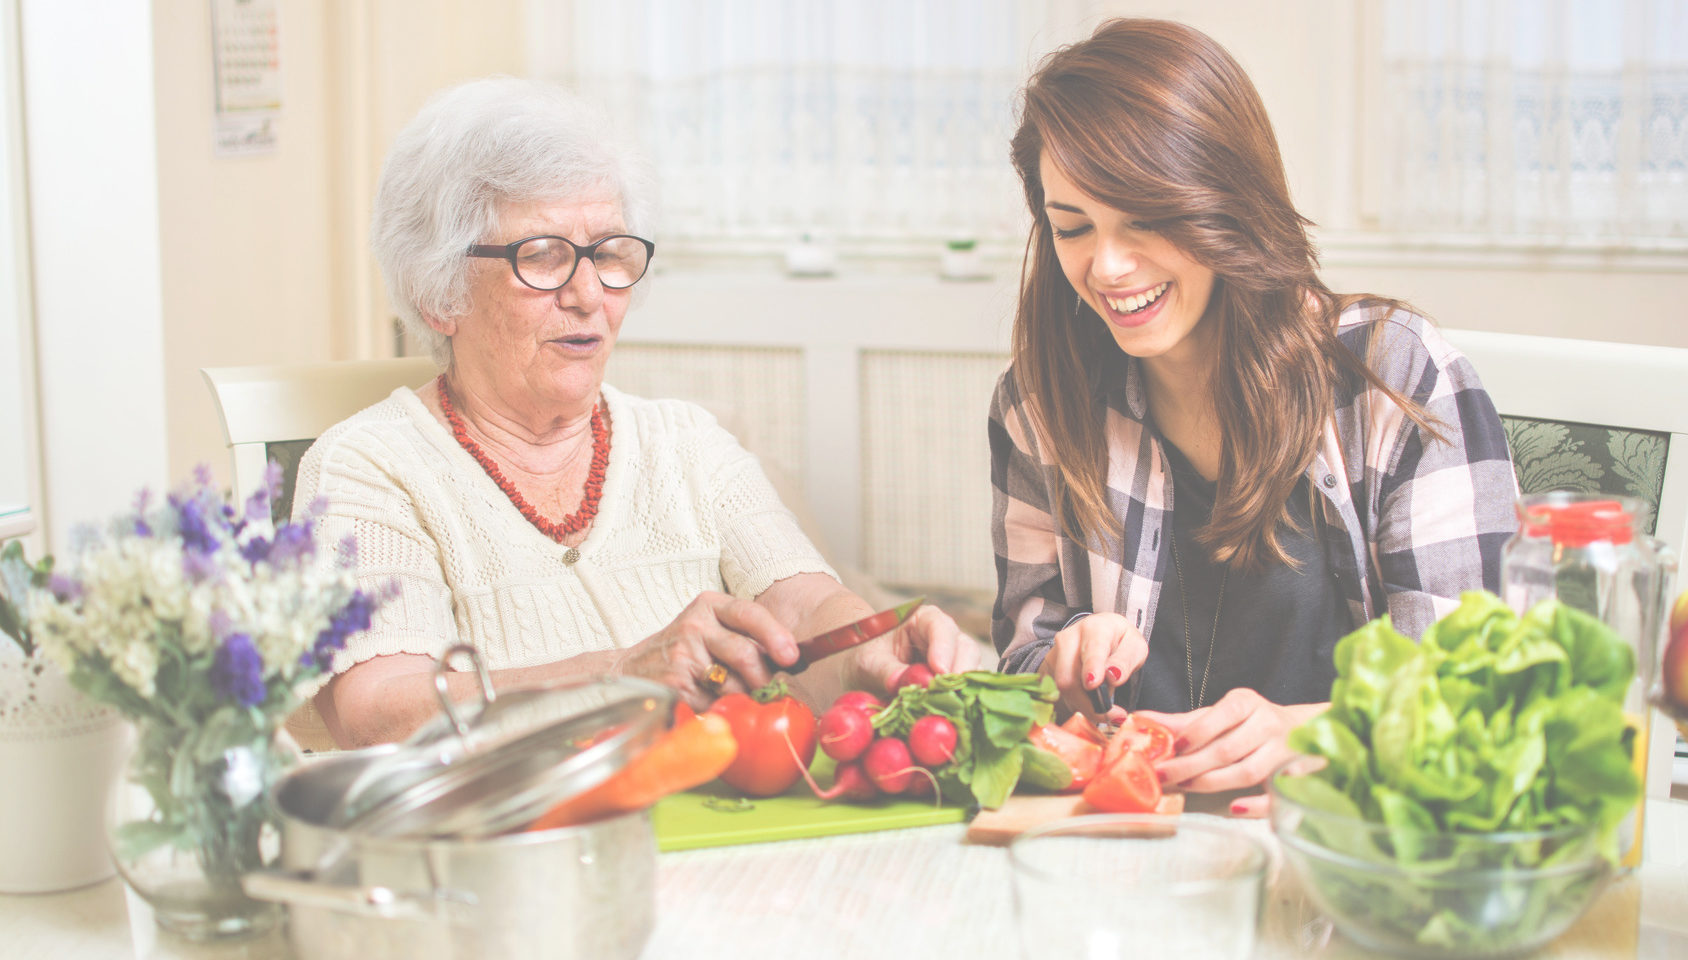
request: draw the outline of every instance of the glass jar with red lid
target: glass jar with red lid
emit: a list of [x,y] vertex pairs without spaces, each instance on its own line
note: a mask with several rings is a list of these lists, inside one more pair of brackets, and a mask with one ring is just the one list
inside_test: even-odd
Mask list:
[[[1635,768],[1645,785],[1651,724],[1648,699],[1664,625],[1665,601],[1675,570],[1675,559],[1666,546],[1643,531],[1644,505],[1636,498],[1559,491],[1522,496],[1516,505],[1520,527],[1504,548],[1501,574],[1503,599],[1520,614],[1539,601],[1553,597],[1600,619],[1630,645],[1635,654],[1636,675],[1625,695],[1624,709],[1635,729]],[[1624,838],[1624,865],[1633,867],[1640,855],[1640,825],[1637,820]]]

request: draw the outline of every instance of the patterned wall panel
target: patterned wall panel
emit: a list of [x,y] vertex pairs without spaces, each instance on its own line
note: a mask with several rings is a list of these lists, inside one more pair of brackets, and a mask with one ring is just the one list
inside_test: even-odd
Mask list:
[[802,351],[795,349],[685,345],[622,342],[616,346],[606,371],[606,380],[623,391],[643,397],[688,399],[705,407],[748,448],[760,456],[771,472],[778,471],[793,490],[802,490],[806,472],[804,436],[806,414]]
[[864,352],[862,356],[863,508],[862,563],[871,574],[888,583],[941,586],[968,592],[994,592],[995,577],[989,527],[991,494],[986,424],[991,393],[1007,358],[989,353]]

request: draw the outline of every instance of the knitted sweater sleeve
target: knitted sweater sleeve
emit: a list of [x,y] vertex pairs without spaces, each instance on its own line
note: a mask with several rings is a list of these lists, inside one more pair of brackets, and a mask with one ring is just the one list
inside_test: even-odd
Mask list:
[[708,502],[721,538],[721,576],[729,594],[752,600],[778,580],[804,573],[821,573],[839,579],[800,526],[795,514],[782,503],[773,485],[761,467],[760,461],[701,408],[693,408],[696,412],[697,457]]
[[457,640],[458,630],[439,546],[427,532],[426,512],[440,507],[425,502],[426,491],[415,491],[400,478],[428,477],[428,468],[401,431],[373,429],[348,422],[325,432],[303,458],[298,473],[294,504],[295,517],[316,499],[326,508],[318,521],[317,542],[355,551],[360,589],[385,598],[374,615],[370,629],[352,636],[333,664],[334,674],[376,656],[405,653],[435,656]]

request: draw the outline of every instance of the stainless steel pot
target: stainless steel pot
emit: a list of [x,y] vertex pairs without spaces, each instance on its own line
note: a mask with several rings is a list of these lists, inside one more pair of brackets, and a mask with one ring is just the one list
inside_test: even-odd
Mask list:
[[246,889],[251,896],[290,903],[290,935],[298,956],[324,960],[503,960],[529,958],[612,960],[637,957],[654,926],[656,845],[647,811],[575,827],[464,840],[371,836],[329,826],[348,788],[370,765],[389,761],[397,747],[387,746],[310,761],[280,780],[273,795],[283,826],[281,871],[247,876]]

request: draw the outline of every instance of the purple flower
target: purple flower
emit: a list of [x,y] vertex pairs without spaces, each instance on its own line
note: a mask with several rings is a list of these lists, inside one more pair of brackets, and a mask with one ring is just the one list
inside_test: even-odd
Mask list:
[[83,585],[79,581],[60,573],[54,573],[49,576],[47,587],[59,603],[70,603],[80,601],[84,594]]
[[229,636],[215,654],[211,671],[212,687],[219,697],[232,700],[244,707],[254,706],[265,699],[266,691],[263,678],[263,661],[247,633],[237,633]]
[[219,573],[219,567],[213,554],[192,549],[185,549],[182,556],[183,575],[192,583],[202,583],[214,579]]
[[185,550],[190,553],[211,554],[216,552],[220,544],[205,513],[203,505],[196,499],[172,494],[168,500],[177,513],[178,528]]
[[240,550],[242,557],[254,566],[266,560],[270,554],[271,544],[269,540],[260,536],[254,536]]
[[294,562],[312,555],[314,551],[313,524],[309,518],[297,523],[285,524],[277,528],[274,541],[269,550],[268,561],[275,565]]
[[326,670],[330,668],[336,651],[344,648],[347,636],[369,628],[376,601],[373,596],[357,590],[342,609],[332,616],[329,628],[320,632],[311,651],[300,662],[305,663],[313,660],[319,669]]
[[244,519],[249,522],[258,522],[269,518],[271,511],[270,503],[271,495],[267,487],[256,490],[246,501]]

